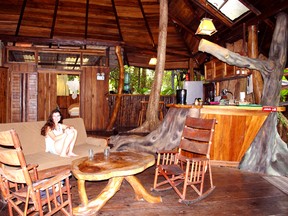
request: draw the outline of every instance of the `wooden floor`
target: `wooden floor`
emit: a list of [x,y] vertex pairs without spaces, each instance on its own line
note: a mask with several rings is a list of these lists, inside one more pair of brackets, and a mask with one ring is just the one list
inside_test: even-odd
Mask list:
[[[115,215],[119,216],[134,215],[148,216],[165,215],[191,215],[195,216],[199,215],[219,215],[223,216],[240,215],[251,215],[255,216],[276,215],[280,216],[288,215],[288,196],[264,179],[261,175],[244,172],[234,168],[220,167],[212,166],[213,177],[216,187],[212,194],[203,200],[192,205],[188,206],[178,203],[178,198],[173,190],[169,190],[164,192],[150,192],[154,195],[160,195],[162,198],[162,203],[155,204],[151,204],[145,201],[135,201],[134,194],[132,187],[125,180],[120,189],[113,198],[109,200],[97,215],[110,216]],[[155,167],[154,166],[137,175],[137,176],[148,191],[152,187]],[[93,198],[102,190],[107,183],[107,181],[99,182],[87,182],[86,186],[88,197]],[[73,207],[77,206],[80,202],[77,189],[77,185],[76,178],[71,177]],[[0,215],[7,215],[7,209],[4,207],[0,213]],[[0,203],[0,209],[2,207]]]

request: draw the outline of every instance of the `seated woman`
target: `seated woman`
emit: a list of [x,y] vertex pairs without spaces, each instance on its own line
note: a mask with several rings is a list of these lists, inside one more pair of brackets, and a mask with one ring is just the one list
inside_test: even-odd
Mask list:
[[77,136],[77,130],[71,126],[68,126],[64,124],[63,125],[63,121],[61,113],[58,109],[54,109],[49,116],[47,121],[41,130],[41,135],[45,136],[46,152],[50,152],[50,153],[59,155],[62,157],[78,156],[73,152],[73,150]]

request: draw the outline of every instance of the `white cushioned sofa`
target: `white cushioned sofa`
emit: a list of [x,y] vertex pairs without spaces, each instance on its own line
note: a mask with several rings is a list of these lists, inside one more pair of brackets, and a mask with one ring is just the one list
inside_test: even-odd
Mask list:
[[93,149],[94,153],[103,152],[107,145],[107,140],[103,138],[88,137],[86,132],[84,123],[82,118],[68,118],[64,120],[64,124],[71,125],[78,131],[78,135],[74,149],[74,152],[79,156],[66,158],[60,156],[45,152],[45,138],[40,133],[41,128],[45,123],[45,121],[30,122],[10,123],[4,123],[0,124],[0,131],[14,129],[17,133],[21,142],[21,143],[26,160],[26,164],[39,164],[38,168],[39,178],[45,178],[55,174],[55,170],[60,171],[64,169],[70,169],[72,160],[76,159],[81,157],[88,156],[88,150]]

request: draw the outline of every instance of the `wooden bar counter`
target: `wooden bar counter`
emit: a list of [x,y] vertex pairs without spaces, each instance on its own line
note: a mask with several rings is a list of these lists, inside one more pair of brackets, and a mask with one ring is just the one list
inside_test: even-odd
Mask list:
[[[197,106],[189,105],[171,104],[167,107],[184,108],[201,108],[200,114],[202,118],[216,118],[217,122],[215,130],[214,140],[211,149],[211,159],[213,164],[217,164],[229,166],[237,166],[243,156],[247,150],[257,134],[259,130],[270,113],[269,111],[263,111],[261,106],[231,106],[209,105],[205,105],[201,107]],[[285,111],[285,107],[277,107],[277,111]]]

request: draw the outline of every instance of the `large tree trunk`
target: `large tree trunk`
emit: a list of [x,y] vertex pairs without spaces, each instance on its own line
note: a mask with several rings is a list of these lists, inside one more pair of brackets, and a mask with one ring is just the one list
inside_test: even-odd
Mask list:
[[154,80],[149,98],[149,100],[146,115],[146,119],[144,123],[140,127],[133,130],[133,132],[144,132],[151,131],[157,128],[159,124],[159,120],[158,113],[160,97],[163,75],[165,67],[166,55],[167,32],[168,20],[168,0],[160,0],[160,9],[159,32],[158,42],[157,55],[157,61],[155,73]]
[[160,150],[171,150],[177,147],[180,141],[185,121],[187,115],[194,117],[200,117],[200,109],[194,108],[189,109],[183,108],[182,109],[178,108],[169,108],[169,109],[165,117],[157,129],[153,131],[146,136],[130,135],[125,136],[123,135],[118,135],[110,137],[110,144],[113,144],[113,148],[110,150],[115,151],[134,150],[138,151],[147,152],[154,154]]
[[[213,55],[222,61],[232,65],[234,65],[260,71],[264,81],[262,96],[262,105],[271,106],[278,106],[279,104],[281,85],[281,80],[286,63],[287,55],[288,25],[288,18],[286,13],[280,13],[277,17],[276,25],[271,43],[269,56],[268,60],[253,59],[231,52],[228,50],[210,42],[202,39],[199,45],[199,50],[207,52]],[[240,169],[246,170],[254,172],[259,172],[274,175],[281,175],[288,176],[288,151],[287,144],[281,140],[277,130],[277,113],[271,113],[265,122],[249,148],[240,162]]]

